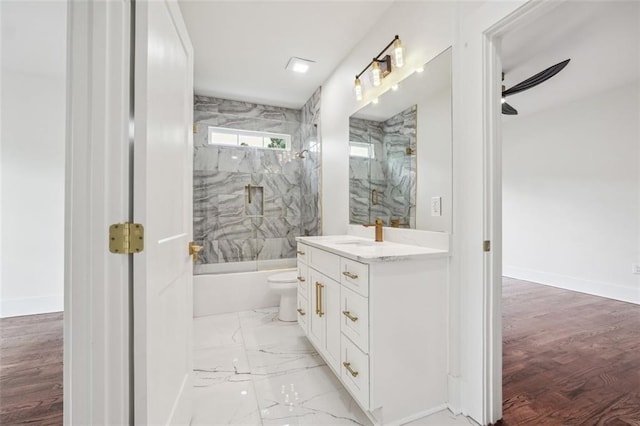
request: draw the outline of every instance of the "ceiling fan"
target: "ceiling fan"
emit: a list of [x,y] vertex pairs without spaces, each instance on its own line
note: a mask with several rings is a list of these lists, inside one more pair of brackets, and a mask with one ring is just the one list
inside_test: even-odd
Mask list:
[[[506,97],[532,88],[551,78],[557,74],[569,63],[570,59],[567,59],[548,68],[533,76],[506,90],[504,84],[502,87],[502,113],[506,115],[517,115],[518,111],[506,102]],[[504,81],[504,72],[502,75]]]

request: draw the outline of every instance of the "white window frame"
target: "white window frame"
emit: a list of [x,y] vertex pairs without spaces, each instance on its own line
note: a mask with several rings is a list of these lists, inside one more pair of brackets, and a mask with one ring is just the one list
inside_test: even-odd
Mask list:
[[[359,142],[349,141],[349,153],[350,157],[366,158],[375,159],[375,152],[373,144],[368,143],[364,142]],[[368,155],[363,155],[354,153],[352,148],[364,148],[368,149]]]
[[[254,131],[222,127],[208,126],[208,138],[207,143],[211,146],[234,146],[246,148],[252,148],[285,151],[290,151],[292,143],[292,135],[287,134],[259,131]],[[220,144],[212,143],[212,135],[215,133],[221,134],[236,135],[236,144]],[[246,146],[240,145],[240,136],[262,137],[263,141],[262,146]],[[275,138],[284,139],[286,142],[286,148],[276,148],[268,147],[271,138]]]

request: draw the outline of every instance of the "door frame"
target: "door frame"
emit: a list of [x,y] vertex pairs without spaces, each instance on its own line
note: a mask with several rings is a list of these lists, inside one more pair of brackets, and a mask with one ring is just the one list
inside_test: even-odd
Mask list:
[[115,255],[108,252],[108,225],[130,220],[130,146],[129,129],[130,57],[130,0],[110,1],[69,1],[68,28],[65,218],[64,411],[64,424],[131,424],[130,341],[130,287],[131,255]]
[[483,284],[484,359],[483,366],[483,409],[487,423],[494,423],[502,418],[503,395],[502,390],[502,221],[502,133],[500,96],[502,83],[501,40],[510,31],[517,27],[525,25],[548,13],[554,8],[568,0],[531,0],[483,32],[482,60],[483,70],[482,88],[483,120],[483,236],[491,242],[491,249],[484,255]]

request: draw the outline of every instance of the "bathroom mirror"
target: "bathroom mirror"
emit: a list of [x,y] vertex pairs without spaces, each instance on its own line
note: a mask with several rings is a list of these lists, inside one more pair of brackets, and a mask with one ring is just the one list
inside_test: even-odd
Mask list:
[[381,218],[385,226],[410,228],[440,232],[451,232],[452,162],[451,65],[451,47],[424,65],[423,72],[416,71],[400,82],[395,90],[390,90],[381,95],[377,104],[370,103],[351,116],[349,122],[349,181],[350,193],[349,220],[351,224],[372,224],[376,218]]

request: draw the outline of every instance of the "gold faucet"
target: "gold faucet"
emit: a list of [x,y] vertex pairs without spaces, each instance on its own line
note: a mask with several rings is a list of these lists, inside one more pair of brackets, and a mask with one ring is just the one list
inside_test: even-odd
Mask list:
[[365,227],[375,226],[375,241],[378,242],[383,242],[383,222],[381,218],[376,218],[375,223],[373,224],[364,224]]

